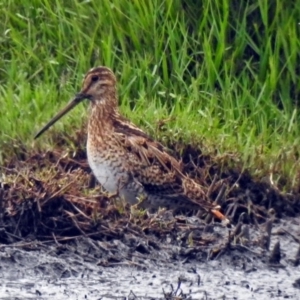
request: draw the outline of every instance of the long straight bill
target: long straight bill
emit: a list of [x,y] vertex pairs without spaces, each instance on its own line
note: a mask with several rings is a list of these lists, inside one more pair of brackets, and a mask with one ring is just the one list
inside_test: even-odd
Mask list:
[[65,108],[64,108],[55,116],[34,136],[34,139],[36,139],[40,136],[47,130],[56,122],[61,118],[68,112],[71,110],[80,103],[83,99],[88,98],[83,94],[77,94],[75,98],[68,103]]

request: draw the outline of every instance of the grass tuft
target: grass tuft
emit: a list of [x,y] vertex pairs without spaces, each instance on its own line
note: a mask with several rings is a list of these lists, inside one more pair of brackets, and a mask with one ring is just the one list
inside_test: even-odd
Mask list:
[[[259,177],[266,176],[287,191],[299,188],[300,163],[299,158],[299,78],[300,52],[299,27],[300,4],[299,0],[290,3],[258,1],[202,1],[200,5],[193,1],[166,0],[162,1],[66,1],[23,1],[7,0],[0,3],[2,15],[0,43],[0,162],[4,164],[14,156],[34,148],[44,150],[55,147],[57,135],[64,134],[73,142],[77,131],[86,121],[85,105],[80,106],[37,142],[33,142],[33,134],[79,90],[83,74],[90,68],[97,65],[111,66],[119,78],[120,104],[122,112],[156,138],[169,143],[179,141],[199,145],[203,152],[222,157],[232,153],[243,167]],[[163,120],[163,130],[158,129]]]

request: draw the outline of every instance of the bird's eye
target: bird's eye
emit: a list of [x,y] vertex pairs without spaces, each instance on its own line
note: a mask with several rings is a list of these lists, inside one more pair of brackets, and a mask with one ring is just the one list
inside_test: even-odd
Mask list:
[[96,75],[95,75],[91,77],[91,80],[94,82],[98,81],[99,77]]

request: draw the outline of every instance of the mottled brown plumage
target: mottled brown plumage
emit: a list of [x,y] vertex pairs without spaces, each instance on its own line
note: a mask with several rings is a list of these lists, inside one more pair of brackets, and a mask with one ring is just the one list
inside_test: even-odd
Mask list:
[[204,209],[211,212],[219,218],[226,219],[221,213],[217,211],[215,205],[209,201],[200,185],[183,173],[183,169],[181,163],[168,153],[164,147],[120,114],[118,108],[116,85],[116,78],[112,71],[104,66],[91,69],[86,75],[80,93],[37,134],[35,138],[39,136],[65,114],[84,99],[90,100],[88,129],[87,152],[89,164],[95,176],[100,183],[108,192],[116,193],[132,205],[138,203],[139,207],[151,210],[163,207],[174,209]]

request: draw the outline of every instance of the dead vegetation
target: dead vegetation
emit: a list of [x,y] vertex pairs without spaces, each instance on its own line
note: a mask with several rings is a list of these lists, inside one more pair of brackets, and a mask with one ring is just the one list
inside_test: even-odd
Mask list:
[[[86,161],[85,151],[78,150],[75,154],[59,150],[45,153],[33,153],[24,155],[22,159],[12,160],[1,168],[0,187],[0,205],[1,209],[0,220],[0,242],[6,244],[12,243],[28,239],[63,241],[78,236],[88,236],[98,240],[103,240],[116,238],[121,239],[127,231],[139,236],[155,236],[162,239],[174,235],[175,241],[181,233],[185,243],[208,244],[218,237],[211,236],[207,238],[197,234],[197,230],[204,230],[212,220],[208,216],[200,222],[202,226],[190,224],[184,216],[173,217],[171,213],[163,210],[154,215],[148,215],[144,212],[133,210],[116,199],[109,197],[94,181]],[[294,216],[300,213],[300,203],[298,194],[284,194],[267,182],[257,182],[246,172],[242,173],[217,162],[209,157],[202,156],[200,151],[188,146],[183,148],[181,152],[187,173],[204,185],[211,199],[221,205],[223,211],[234,224],[238,223],[239,216],[243,213],[245,223],[262,223],[271,216],[279,218],[285,215]]]

